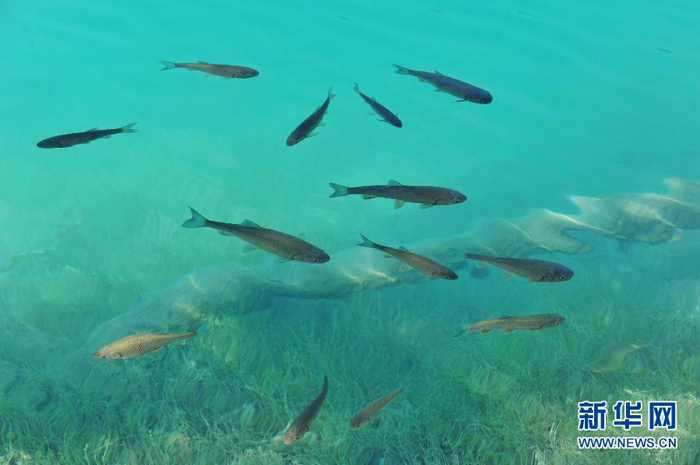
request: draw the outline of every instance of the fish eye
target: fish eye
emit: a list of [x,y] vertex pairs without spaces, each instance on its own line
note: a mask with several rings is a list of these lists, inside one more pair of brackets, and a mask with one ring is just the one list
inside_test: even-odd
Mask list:
[[561,279],[562,281],[566,279],[566,276],[565,275],[561,275],[560,277],[560,281]]

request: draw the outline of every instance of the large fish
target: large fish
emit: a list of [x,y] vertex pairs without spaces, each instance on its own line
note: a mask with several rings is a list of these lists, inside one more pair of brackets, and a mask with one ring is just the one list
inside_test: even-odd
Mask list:
[[195,331],[186,333],[172,333],[168,334],[156,333],[145,333],[132,335],[118,340],[107,345],[99,349],[94,355],[96,358],[111,359],[124,359],[139,356],[151,352],[158,351],[164,346],[172,342],[194,338],[197,334]]
[[357,83],[354,84],[354,89],[357,93],[373,110],[382,120],[388,123],[393,126],[400,128],[402,127],[402,123],[400,119],[392,112],[373,98],[368,97],[368,96],[361,92]]
[[186,228],[198,228],[207,227],[217,230],[220,234],[236,236],[258,248],[265,250],[287,260],[292,260],[310,263],[326,263],[331,259],[326,252],[301,239],[291,235],[274,230],[265,228],[249,220],[245,220],[240,225],[208,220],[190,206],[192,217],[181,225]]
[[434,73],[409,69],[395,64],[397,69],[396,73],[415,76],[421,81],[427,82],[433,85],[436,89],[436,91],[448,93],[459,98],[458,102],[467,101],[482,104],[488,104],[492,102],[493,98],[490,92],[457,79],[446,76],[436,71]]
[[298,126],[296,127],[288,137],[286,143],[287,146],[292,146],[313,135],[312,133],[317,127],[321,125],[324,116],[328,109],[330,101],[334,96],[332,92],[332,88],[329,88],[327,98],[322,105],[318,108]]
[[557,326],[564,322],[565,318],[561,315],[557,314],[539,314],[535,315],[515,317],[507,316],[481,321],[470,325],[468,329],[460,332],[455,336],[459,336],[465,332],[472,332],[479,331],[482,333],[486,333],[493,329],[502,329],[507,333],[517,330],[527,330],[534,331]]
[[105,129],[101,130],[97,128],[93,128],[83,132],[64,134],[51,137],[38,142],[37,146],[41,148],[65,148],[80,144],[85,144],[101,138],[109,138],[113,135],[121,133],[134,133],[138,131],[132,128],[136,123],[132,123],[120,128],[110,129]]
[[375,415],[391,401],[405,390],[401,388],[382,398],[372,403],[359,412],[351,419],[349,427],[352,430],[356,430],[368,425],[374,415]]
[[308,432],[312,423],[319,412],[324,402],[328,392],[328,380],[325,374],[324,378],[322,390],[318,397],[312,401],[290,425],[285,432],[284,438],[283,440],[286,445],[290,445],[296,442]]
[[405,264],[407,268],[412,268],[427,276],[436,277],[448,280],[454,280],[458,279],[457,274],[452,270],[426,257],[410,252],[405,247],[400,247],[397,249],[378,244],[373,242],[366,237],[361,235],[363,242],[357,245],[376,249],[396,258]]
[[161,60],[161,63],[165,66],[160,70],[167,70],[177,68],[183,68],[192,71],[198,71],[206,73],[210,75],[217,75],[227,79],[234,78],[244,79],[245,78],[251,78],[259,75],[259,72],[255,69],[243,66],[219,64],[211,64],[206,62],[200,61],[196,63],[177,63]]
[[364,199],[370,199],[379,197],[393,199],[395,200],[395,209],[401,208],[407,202],[421,204],[421,208],[428,208],[438,205],[452,205],[462,203],[468,199],[465,195],[457,191],[448,188],[429,186],[413,186],[403,185],[394,180],[390,180],[387,185],[374,185],[354,187],[349,187],[334,183],[329,184],[335,190],[329,197],[337,197],[356,194],[362,195]]
[[472,259],[479,261],[478,266],[483,266],[484,262],[506,270],[509,274],[505,277],[509,277],[513,274],[524,277],[533,282],[560,282],[569,280],[573,277],[574,273],[571,269],[563,265],[548,261],[533,259],[500,258],[468,253],[465,258]]

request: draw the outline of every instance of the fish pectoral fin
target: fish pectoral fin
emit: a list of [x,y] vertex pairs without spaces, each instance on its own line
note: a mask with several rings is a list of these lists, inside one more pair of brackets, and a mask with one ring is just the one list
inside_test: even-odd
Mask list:
[[260,249],[251,244],[249,244],[244,246],[243,245],[242,251],[243,253],[247,253],[255,251],[260,250]]
[[386,254],[385,253],[384,258],[392,258],[392,255],[388,254]]
[[483,328],[482,330],[481,328],[481,333],[484,334],[490,331],[490,328]]
[[395,209],[399,209],[404,206],[406,202],[401,200],[396,200],[394,206]]
[[433,207],[435,205],[429,204],[421,204],[420,207],[421,209],[425,209]]
[[227,231],[222,230],[218,230],[218,232],[220,235],[227,236],[233,236],[236,235],[232,233]]
[[106,135],[101,138],[111,138],[111,135]]
[[264,229],[260,225],[250,220],[246,219],[239,225],[244,226],[250,228],[260,229]]
[[320,122],[317,126],[317,127],[321,127],[326,125],[324,122]]
[[475,265],[476,267],[477,268],[482,269],[487,267],[487,265],[486,263],[481,261],[477,261]]
[[439,88],[437,88],[436,87],[435,92],[443,92],[445,91]]
[[279,263],[284,263],[288,262],[292,260],[291,258],[284,257],[280,257],[278,256],[276,260]]
[[412,270],[412,269],[413,268],[406,264],[401,264],[398,271],[405,272]]
[[503,280],[509,280],[514,277],[514,273],[510,272],[506,272],[505,271]]
[[368,200],[366,199],[371,199],[376,198],[376,196],[367,194],[363,194],[365,195],[362,195],[363,199]]
[[504,330],[506,334],[508,334],[512,332],[514,330],[511,328],[505,328]]

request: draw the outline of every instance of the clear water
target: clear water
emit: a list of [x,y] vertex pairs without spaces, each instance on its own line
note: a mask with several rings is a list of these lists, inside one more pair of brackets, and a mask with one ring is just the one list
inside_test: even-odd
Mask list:
[[[688,463],[700,462],[699,352],[700,249],[699,142],[700,11],[694,2],[369,2],[67,2],[0,2],[0,81],[3,89],[0,170],[0,460],[7,463]],[[591,452],[576,448],[577,402],[584,400],[678,400],[678,450]],[[244,219],[304,237],[332,254],[329,264],[279,263],[265,252],[243,253],[241,240],[181,227],[190,204],[212,219],[237,223]],[[455,187],[470,197],[463,205],[423,209],[409,205],[394,211],[391,200],[329,199],[328,181],[357,186],[388,181]],[[501,279],[501,270],[476,280],[460,254],[474,249],[555,260],[576,270],[573,281],[553,285]],[[102,345],[137,331],[183,331],[199,326],[198,338],[130,361],[94,360],[91,354]],[[454,266],[461,278],[454,282],[421,279],[372,250],[356,247],[360,233],[389,246],[403,245]],[[460,103],[411,77],[395,74],[392,64],[447,74],[488,89],[495,97],[491,105]],[[542,331],[452,336],[468,324],[485,318],[551,312],[565,315],[563,326]],[[136,120],[138,132],[61,150],[39,150],[37,141],[56,134],[122,126]],[[323,373],[330,379],[328,399],[309,433],[292,447],[276,439],[320,389]],[[254,80],[226,80],[183,70],[159,71],[161,60],[241,64],[261,70]],[[322,103],[330,86],[336,95],[318,135],[290,148],[283,143],[292,129]],[[378,423],[357,432],[348,431],[347,422],[361,407],[401,386],[407,391],[387,406]],[[645,344],[613,372],[597,374],[586,369],[606,345]],[[402,130],[377,121],[352,90],[353,82],[403,118]],[[649,435],[611,430],[608,435]]]

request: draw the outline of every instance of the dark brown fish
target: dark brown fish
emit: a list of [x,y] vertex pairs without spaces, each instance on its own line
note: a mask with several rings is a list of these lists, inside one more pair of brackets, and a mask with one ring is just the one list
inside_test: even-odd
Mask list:
[[375,415],[391,401],[405,390],[403,387],[382,398],[372,403],[359,412],[351,419],[349,427],[352,430],[356,430],[362,428],[368,424],[374,415]]
[[[483,263],[487,263],[506,270],[507,272],[524,277],[534,282],[557,282],[568,281],[573,277],[574,273],[571,269],[563,265],[548,261],[532,259],[500,258],[468,253],[465,258],[478,260],[477,266],[484,266]],[[506,275],[507,278],[512,275]]]
[[36,145],[41,148],[65,148],[80,144],[85,144],[101,138],[109,138],[113,135],[121,133],[134,133],[138,131],[132,128],[136,124],[132,123],[120,128],[99,130],[98,128],[93,128],[84,132],[72,133],[54,136],[41,141]]
[[358,245],[379,250],[398,259],[409,267],[414,269],[427,276],[436,277],[448,280],[454,280],[458,279],[457,274],[452,270],[426,257],[410,252],[405,247],[394,248],[378,244],[361,235],[363,242]]
[[206,62],[200,61],[196,63],[177,63],[161,60],[161,62],[164,66],[161,70],[167,70],[177,68],[183,68],[192,71],[198,71],[206,73],[210,75],[216,75],[227,79],[236,78],[240,79],[251,78],[259,75],[259,72],[255,69],[243,66],[219,64],[211,64]]
[[308,432],[312,423],[319,412],[324,402],[328,392],[328,379],[324,374],[324,380],[322,390],[318,397],[312,401],[290,425],[285,432],[284,438],[284,442],[286,445],[290,445],[296,442]]
[[263,227],[247,219],[242,224],[232,224],[208,220],[190,206],[192,217],[181,225],[186,228],[198,228],[207,227],[217,230],[220,234],[236,236],[258,248],[268,251],[284,259],[319,264],[328,262],[330,258],[326,252],[299,238],[285,233]]
[[395,200],[395,209],[401,208],[407,202],[421,204],[421,208],[429,208],[438,205],[452,205],[461,203],[467,200],[466,196],[459,192],[448,188],[429,186],[410,186],[404,185],[394,180],[390,180],[387,185],[374,185],[354,187],[349,187],[334,183],[329,184],[335,190],[329,197],[337,197],[356,194],[362,195],[364,199],[370,199],[379,197],[393,199]]
[[164,346],[172,342],[194,338],[197,334],[195,331],[186,333],[172,333],[168,334],[156,333],[145,333],[132,335],[118,340],[99,349],[94,355],[96,358],[111,359],[124,359],[133,357],[160,350]]
[[330,101],[334,96],[332,92],[332,88],[329,88],[327,98],[322,105],[318,108],[297,127],[288,137],[286,143],[287,146],[292,146],[313,135],[312,133],[317,127],[321,125],[324,116],[328,109]]
[[446,76],[436,71],[434,73],[423,71],[412,70],[395,64],[397,74],[403,74],[415,76],[421,81],[427,82],[433,85],[436,89],[436,91],[448,93],[459,98],[458,102],[467,101],[482,104],[488,104],[492,102],[493,98],[490,92],[457,79]]
[[373,98],[368,97],[368,96],[361,92],[357,83],[354,84],[354,89],[357,93],[374,111],[381,119],[381,120],[386,122],[393,126],[400,128],[402,127],[402,123],[398,116],[392,112]]
[[535,315],[514,317],[507,316],[481,321],[473,324],[469,326],[468,330],[461,331],[458,335],[468,332],[480,331],[482,333],[486,333],[493,329],[502,329],[507,333],[517,330],[527,330],[534,331],[557,326],[563,323],[565,319],[562,315],[556,314],[539,314]]

